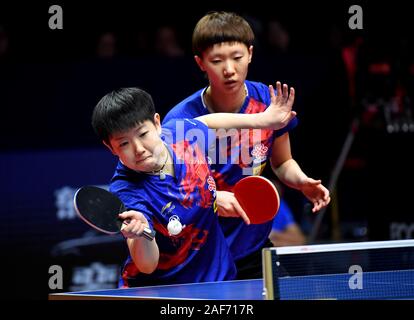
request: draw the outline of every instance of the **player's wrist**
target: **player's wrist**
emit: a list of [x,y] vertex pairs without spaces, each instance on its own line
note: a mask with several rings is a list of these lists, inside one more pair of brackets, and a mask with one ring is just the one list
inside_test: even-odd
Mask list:
[[271,120],[265,111],[260,113],[254,114],[254,127],[256,128],[263,129],[267,129],[271,127]]

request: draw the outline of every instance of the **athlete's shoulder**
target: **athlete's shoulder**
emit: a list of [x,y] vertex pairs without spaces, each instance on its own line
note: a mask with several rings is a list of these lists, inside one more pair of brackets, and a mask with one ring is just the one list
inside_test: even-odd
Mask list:
[[[144,212],[148,212],[147,208],[150,204],[154,196],[152,192],[152,188],[147,188],[147,182],[143,174],[138,174],[133,179],[134,175],[124,176],[119,176],[112,178],[108,190],[120,198],[127,208],[138,210]],[[138,178],[139,175],[141,179]]]
[[174,106],[166,115],[163,120],[163,124],[173,119],[194,118],[203,114],[205,114],[203,105],[201,97],[202,91],[205,89],[200,89]]
[[258,82],[246,80],[245,83],[248,91],[248,95],[252,98],[258,101],[267,103],[270,99],[269,89],[268,86],[260,82]]
[[196,118],[173,118],[168,120],[167,120],[163,123],[162,128],[162,136],[166,136],[171,133],[175,134],[180,133],[177,131],[181,130],[184,130],[183,133],[196,128],[208,129],[207,125],[202,121],[201,121]]
[[127,167],[119,160],[114,173],[111,179],[110,184],[109,190],[114,193],[118,193],[122,191],[125,192],[129,191],[143,188],[145,183],[145,175],[139,172],[132,170]]

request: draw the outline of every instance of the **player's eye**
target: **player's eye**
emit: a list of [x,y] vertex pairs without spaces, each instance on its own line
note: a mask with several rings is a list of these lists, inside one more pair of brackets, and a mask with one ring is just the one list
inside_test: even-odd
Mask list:
[[145,137],[143,136],[147,135],[148,131],[144,131],[146,132],[142,132],[139,136],[140,137]]

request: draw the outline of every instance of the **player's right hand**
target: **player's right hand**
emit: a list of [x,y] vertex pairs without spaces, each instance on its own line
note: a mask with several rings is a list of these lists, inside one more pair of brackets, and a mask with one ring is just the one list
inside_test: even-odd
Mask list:
[[144,215],[140,212],[132,210],[129,211],[126,211],[120,214],[119,213],[119,217],[124,220],[121,230],[122,234],[127,238],[132,239],[137,239],[142,237],[143,232],[145,228],[149,228],[149,224],[147,220]]

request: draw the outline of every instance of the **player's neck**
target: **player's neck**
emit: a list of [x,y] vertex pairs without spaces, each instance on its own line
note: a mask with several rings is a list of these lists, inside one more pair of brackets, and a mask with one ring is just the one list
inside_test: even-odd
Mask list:
[[212,89],[210,85],[204,92],[204,102],[208,109],[210,113],[226,112],[227,113],[237,113],[242,107],[247,95],[247,90],[245,86],[241,87],[239,91],[233,94],[225,95],[218,93],[216,94]]
[[168,158],[165,165],[163,169],[164,174],[169,175],[174,177],[175,176],[175,172],[174,167],[173,158],[166,146],[166,149]]

